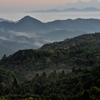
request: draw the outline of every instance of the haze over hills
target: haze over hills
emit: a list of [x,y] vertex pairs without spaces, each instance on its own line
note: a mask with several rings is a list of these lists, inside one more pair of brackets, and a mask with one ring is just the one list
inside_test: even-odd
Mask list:
[[51,44],[47,44],[42,47],[41,48],[36,50],[30,49],[24,50],[20,50],[13,54],[8,57],[5,57],[5,55],[1,61],[0,59],[0,68],[7,69],[5,70],[13,71],[14,74],[18,77],[20,81],[28,80],[32,78],[37,72],[42,73],[40,72],[46,71],[48,75],[52,70],[58,70],[58,71],[63,69],[68,71],[72,69],[73,67],[78,68],[94,67],[98,65],[99,65],[100,59],[99,60],[100,52],[100,33],[96,33],[94,34],[86,34],[76,37],[70,39],[66,39],[63,41],[59,42],[55,42]]
[[49,43],[56,41],[61,41],[65,39],[66,38],[71,38],[85,33],[89,33],[100,32],[100,20],[98,19],[80,19],[70,20],[72,19],[64,20],[57,20],[50,22],[44,23],[36,19],[29,16],[28,16],[23,17],[23,18],[16,22],[11,22],[3,21],[5,22],[0,22],[0,45],[2,48],[0,53],[0,57],[1,57],[5,54],[9,55],[17,51],[17,50],[24,49],[36,49],[40,47],[44,44]]
[[0,18],[0,22],[5,21],[3,18]]
[[6,19],[0,18],[0,22],[1,22],[5,21],[12,22],[12,21]]
[[54,12],[58,13],[61,12],[59,13],[64,12],[91,12],[100,11],[100,9],[98,9],[94,7],[87,7],[82,9],[76,8],[69,8],[61,10],[56,9],[44,10],[38,10],[28,11],[31,13],[56,13]]

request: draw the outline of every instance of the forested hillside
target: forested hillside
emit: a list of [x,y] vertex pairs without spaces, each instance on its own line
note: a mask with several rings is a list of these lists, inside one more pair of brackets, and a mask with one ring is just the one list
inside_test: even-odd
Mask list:
[[12,55],[8,56],[8,58],[5,54],[0,61],[0,94],[1,100],[6,100],[4,99],[11,100],[41,100],[92,100],[99,100],[100,98],[99,93],[100,95],[100,73],[99,75],[100,69],[100,33],[97,33],[93,34],[88,34],[80,35],[80,36],[69,39],[65,39],[64,41],[59,42],[55,42],[51,44],[46,44],[42,47],[40,49],[34,50],[32,49],[20,50]]
[[3,83],[0,84],[0,95],[1,99],[0,100],[35,100],[99,100],[100,98],[99,93],[100,95],[100,66],[96,66],[98,67],[91,68],[77,69],[73,68],[72,71],[65,74],[64,69],[61,73],[60,71],[59,73],[54,70],[48,77],[44,71],[41,76],[38,73],[34,76],[32,80],[23,82],[24,83],[19,84],[19,82],[16,77],[12,77],[12,73],[9,77],[5,84]]
[[75,45],[80,44],[84,43],[82,44],[86,43],[88,44],[91,43],[89,44],[96,43],[100,43],[100,33],[97,33],[93,34],[85,34],[72,38],[68,38],[63,41],[59,42],[55,42],[50,44],[46,44],[40,48],[43,49],[44,47],[44,49],[48,48],[46,49],[59,49],[64,48],[68,46],[71,46],[77,44]]
[[77,70],[77,68],[92,67],[98,66],[100,61],[100,33],[94,33],[96,34],[92,34],[82,35],[74,38],[63,40],[65,41],[60,42],[56,42],[52,44],[47,44],[40,48],[41,49],[33,50],[34,49],[26,50],[20,50],[12,55],[7,57],[4,54],[4,56],[0,62],[0,67],[12,71],[16,74],[20,81],[23,81],[27,79],[31,79],[36,73],[36,72],[40,71],[44,71],[46,69],[51,70],[49,69],[56,70],[64,69],[71,70],[74,66]]

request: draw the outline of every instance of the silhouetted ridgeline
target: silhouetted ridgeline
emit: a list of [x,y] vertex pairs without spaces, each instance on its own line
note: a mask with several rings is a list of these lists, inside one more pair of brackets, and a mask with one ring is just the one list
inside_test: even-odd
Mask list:
[[0,51],[0,59],[4,54],[8,55],[12,54],[17,51],[19,50],[26,49],[37,49],[44,45],[44,44],[51,43],[55,41],[61,41],[67,38],[72,38],[79,35],[83,34],[88,33],[100,32],[100,20],[98,19],[80,19],[70,20],[72,19],[64,20],[57,20],[50,22],[44,23],[36,19],[29,16],[28,16],[23,17],[23,18],[16,22],[12,22],[6,21],[0,22],[0,47],[2,47]]

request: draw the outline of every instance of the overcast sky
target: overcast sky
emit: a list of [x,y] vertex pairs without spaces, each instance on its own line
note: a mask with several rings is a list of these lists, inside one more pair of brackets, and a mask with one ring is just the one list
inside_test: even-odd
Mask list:
[[54,9],[52,8],[62,9],[74,7],[78,8],[93,7],[100,8],[99,5],[100,7],[100,0],[0,0],[0,12],[9,12],[7,13],[12,12],[22,12],[34,10],[47,9]]

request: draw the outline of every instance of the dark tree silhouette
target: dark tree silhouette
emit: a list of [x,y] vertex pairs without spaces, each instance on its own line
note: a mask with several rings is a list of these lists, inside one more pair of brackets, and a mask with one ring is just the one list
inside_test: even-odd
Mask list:
[[90,100],[90,97],[88,92],[86,91],[84,91],[82,98],[82,100]]

